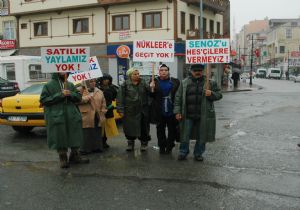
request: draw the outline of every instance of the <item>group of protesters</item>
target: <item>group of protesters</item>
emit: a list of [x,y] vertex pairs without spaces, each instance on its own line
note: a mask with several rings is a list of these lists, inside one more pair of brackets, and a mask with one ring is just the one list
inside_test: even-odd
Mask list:
[[[119,134],[114,119],[113,109],[115,108],[122,118],[123,131],[127,140],[127,146],[126,151],[131,152],[135,150],[135,140],[139,139],[141,144],[140,149],[141,153],[147,151],[148,143],[151,139],[150,132],[150,123],[155,124],[158,144],[160,154],[171,154],[176,140],[180,142],[178,160],[186,160],[189,153],[189,145],[190,139],[196,140],[193,153],[195,161],[203,161],[206,143],[215,141],[216,123],[216,117],[213,102],[222,98],[221,91],[214,80],[208,80],[204,74],[205,65],[199,64],[190,65],[190,76],[181,81],[171,76],[169,67],[163,63],[159,68],[158,76],[148,83],[140,77],[139,70],[135,68],[129,69],[126,74],[127,78],[117,91],[112,82],[111,76],[106,74],[99,80],[93,79],[88,81],[88,85],[82,85],[77,88],[71,83],[66,81],[66,73],[55,73],[50,81],[43,88],[40,101],[44,107],[47,132],[47,137],[49,148],[57,150],[59,156],[61,168],[68,168],[71,164],[86,163],[90,161],[82,155],[100,152],[108,148],[107,139]],[[116,98],[116,107],[112,106],[112,101]],[[68,149],[71,150],[68,158]]]

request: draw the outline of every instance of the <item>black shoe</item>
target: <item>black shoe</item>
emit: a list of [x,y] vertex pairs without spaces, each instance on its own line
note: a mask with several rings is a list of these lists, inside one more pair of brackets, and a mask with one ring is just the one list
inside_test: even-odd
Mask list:
[[204,160],[202,156],[200,155],[197,156],[196,157],[195,155],[194,160],[199,161],[203,162],[202,161]]
[[96,149],[96,150],[91,151],[94,153],[102,153],[104,151],[100,149]]
[[92,153],[90,152],[89,152],[81,150],[80,152],[79,150],[80,155],[84,155],[82,156],[87,155]]
[[110,148],[110,146],[106,143],[104,143],[103,148],[106,149]]
[[165,148],[160,148],[159,151],[160,154],[165,154],[166,152]]
[[174,148],[167,148],[165,152],[165,154],[171,154],[172,153],[172,149]]
[[186,155],[179,155],[178,158],[179,162],[180,161],[186,160]]
[[81,154],[80,156],[79,151],[71,151],[71,153],[69,159],[69,163],[72,164],[85,164],[89,163],[89,159],[87,158],[81,157]]
[[147,151],[148,147],[148,145],[146,144],[142,144],[140,150],[142,152],[143,152]]
[[126,149],[126,151],[130,152],[134,150],[134,145],[128,145]]

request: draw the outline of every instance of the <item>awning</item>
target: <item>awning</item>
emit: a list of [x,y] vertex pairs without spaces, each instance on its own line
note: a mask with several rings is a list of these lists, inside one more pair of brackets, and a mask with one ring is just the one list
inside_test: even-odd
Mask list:
[[11,49],[9,50],[0,50],[0,57],[10,56],[11,55],[16,52],[16,49]]

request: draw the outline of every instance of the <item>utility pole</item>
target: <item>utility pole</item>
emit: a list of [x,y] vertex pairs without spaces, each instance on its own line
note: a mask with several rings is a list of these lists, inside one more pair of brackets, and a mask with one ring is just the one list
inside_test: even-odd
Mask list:
[[250,66],[250,81],[249,85],[252,86],[252,80],[253,66],[253,50],[254,46],[253,39],[253,35],[252,33],[251,40],[252,44],[251,45],[251,52],[250,57],[251,55]]
[[203,39],[203,0],[200,0],[200,39]]

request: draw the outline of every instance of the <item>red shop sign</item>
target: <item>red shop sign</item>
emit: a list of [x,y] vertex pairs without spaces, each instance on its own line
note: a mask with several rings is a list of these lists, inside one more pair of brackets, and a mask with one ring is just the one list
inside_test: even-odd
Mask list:
[[0,40],[0,49],[15,49],[16,47],[16,40]]

